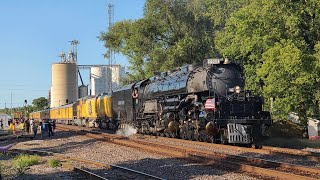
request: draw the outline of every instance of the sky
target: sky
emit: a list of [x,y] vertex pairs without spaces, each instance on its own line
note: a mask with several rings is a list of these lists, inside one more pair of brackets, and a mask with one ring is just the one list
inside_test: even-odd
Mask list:
[[[51,64],[59,61],[58,54],[63,50],[67,55],[70,45],[69,41],[75,39],[79,41],[78,50],[78,64],[84,65],[93,64],[108,64],[107,59],[104,59],[103,55],[106,51],[101,41],[97,38],[101,32],[106,31],[108,23],[108,15],[107,6],[109,1],[105,0],[0,0],[0,108],[11,107],[11,101],[13,107],[23,106],[25,99],[30,105],[33,99],[40,97],[47,97],[51,84]],[[144,0],[110,0],[114,7],[114,22],[129,19],[140,19],[143,15]],[[116,55],[115,63],[127,66],[128,62],[124,56]],[[84,80],[84,84],[89,84],[88,71],[83,70],[82,73]]]

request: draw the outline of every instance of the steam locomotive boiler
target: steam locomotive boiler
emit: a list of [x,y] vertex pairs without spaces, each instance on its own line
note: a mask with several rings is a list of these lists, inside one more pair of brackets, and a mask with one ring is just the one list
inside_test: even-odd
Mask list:
[[[173,71],[159,73],[154,77],[127,86],[113,93],[113,106],[115,117],[121,121],[128,121],[136,127],[140,133],[157,135],[171,137],[179,137],[183,139],[225,143],[246,144],[250,145],[259,139],[262,135],[265,128],[271,125],[272,121],[269,112],[263,111],[262,107],[263,101],[262,97],[255,96],[249,91],[244,89],[244,82],[242,68],[237,64],[231,63],[227,60],[219,59],[209,59],[201,66],[192,66],[192,65],[181,67]],[[132,97],[129,97],[129,92]]]

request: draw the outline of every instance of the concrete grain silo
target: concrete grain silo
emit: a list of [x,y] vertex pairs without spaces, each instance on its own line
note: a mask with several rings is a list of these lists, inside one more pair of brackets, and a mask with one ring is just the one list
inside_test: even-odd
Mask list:
[[68,61],[64,62],[56,63],[52,64],[52,77],[51,98],[51,103],[50,107],[57,107],[65,104],[74,102],[76,101],[78,97],[77,68],[77,64],[74,62],[69,62]]
[[111,91],[111,89],[114,89],[118,87],[120,83],[120,78],[124,76],[125,68],[120,66],[121,65],[113,65],[109,66],[99,66],[91,67],[90,72],[90,81],[91,91],[91,95],[97,95],[103,93],[107,93]]
[[107,67],[91,67],[91,72],[90,76],[91,78],[90,82],[91,86],[91,95],[97,95],[99,94],[108,92],[107,86],[108,88],[108,83],[107,79],[109,72]]

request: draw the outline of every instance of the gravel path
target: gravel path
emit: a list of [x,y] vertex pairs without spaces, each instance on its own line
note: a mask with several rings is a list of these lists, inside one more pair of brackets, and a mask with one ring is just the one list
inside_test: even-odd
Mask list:
[[[137,170],[167,179],[255,179],[259,179],[240,172],[232,172],[211,166],[203,166],[166,156],[146,152],[105,142],[101,142],[87,137],[66,132],[58,132],[54,137],[48,138],[25,141],[15,145],[15,148],[28,149],[49,150],[71,156],[93,160],[110,164],[115,164]],[[115,169],[106,169],[102,170],[97,170],[98,173],[110,179],[124,179],[123,175],[119,175]],[[38,171],[42,171],[42,168],[37,168]],[[1,142],[0,146],[7,143]],[[132,177],[132,179],[141,179],[139,178]],[[34,172],[38,174],[42,172]]]

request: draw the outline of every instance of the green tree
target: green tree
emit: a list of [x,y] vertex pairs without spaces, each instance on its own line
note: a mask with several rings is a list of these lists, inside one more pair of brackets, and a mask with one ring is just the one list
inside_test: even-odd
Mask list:
[[291,40],[282,40],[267,51],[262,56],[263,63],[260,68],[257,69],[257,75],[262,78],[264,85],[264,90],[263,92],[265,97],[275,97],[273,115],[278,118],[282,119],[287,117],[288,112],[293,111],[298,112],[303,124],[306,124],[306,119],[307,115],[313,115],[311,114],[307,114],[307,110],[313,108],[315,94],[318,88],[316,87],[317,83],[319,66],[319,61],[312,56],[303,54],[303,53]]
[[34,107],[34,110],[41,110],[45,108],[47,105],[48,107],[48,100],[44,97],[40,97],[38,98],[33,100],[32,103]]
[[215,40],[216,47],[222,55],[239,61],[244,65],[245,69],[246,84],[247,88],[252,89],[264,94],[265,98],[275,97],[275,115],[286,116],[289,111],[298,111],[305,125],[306,119],[306,115],[311,114],[310,108],[314,105],[314,100],[317,88],[317,84],[319,77],[316,66],[318,61],[314,55],[316,44],[319,40],[320,35],[319,31],[320,19],[318,15],[320,11],[320,2],[315,0],[308,1],[278,0],[252,0],[252,1],[230,15],[226,22],[225,27],[217,33]]
[[318,13],[320,8],[318,1],[297,1],[299,2],[288,0],[283,1],[277,0],[255,0],[233,13],[227,21],[225,28],[217,34],[217,38],[215,40],[217,48],[223,55],[242,61],[247,66],[246,71],[247,77],[252,78],[247,81],[249,89],[258,89],[260,81],[256,76],[254,69],[262,63],[261,60],[262,54],[282,39],[289,39],[293,41],[299,49],[305,52],[309,52],[313,50],[315,43],[319,37],[319,17],[314,14]]
[[181,65],[194,63],[202,61],[205,57],[210,57],[214,54],[212,32],[211,21],[209,17],[203,16],[207,8],[204,1],[192,0],[193,1],[181,0],[174,1],[168,0],[147,0],[145,6],[144,13],[144,17],[135,21],[122,21],[117,23],[107,32],[101,34],[100,39],[105,42],[105,47],[114,49],[115,51],[123,54],[128,57],[130,65],[129,69],[136,80],[152,76],[154,71],[165,71]]
[[224,28],[226,23],[230,17],[232,13],[236,12],[241,8],[249,4],[252,0],[222,0],[224,1],[218,0],[207,0],[205,1],[207,8],[208,6],[207,11],[205,14],[206,16],[210,17],[211,20],[213,25],[214,31],[212,32],[216,32],[216,30],[220,30]]

